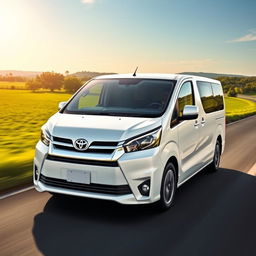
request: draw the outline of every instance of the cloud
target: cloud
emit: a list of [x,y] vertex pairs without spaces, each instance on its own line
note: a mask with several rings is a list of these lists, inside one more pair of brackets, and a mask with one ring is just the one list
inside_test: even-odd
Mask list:
[[91,4],[96,0],[81,0],[82,3],[87,4]]
[[248,34],[239,38],[229,41],[226,42],[247,42],[256,41],[256,32],[252,32]]

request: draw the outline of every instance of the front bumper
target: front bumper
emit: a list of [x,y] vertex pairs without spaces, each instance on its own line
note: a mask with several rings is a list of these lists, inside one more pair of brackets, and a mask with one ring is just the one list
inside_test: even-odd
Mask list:
[[[34,184],[37,191],[42,192],[46,191],[56,193],[107,200],[111,200],[125,204],[140,204],[151,203],[160,199],[160,189],[162,174],[164,168],[161,163],[159,155],[159,148],[155,148],[147,150],[125,154],[121,154],[115,163],[109,166],[99,165],[97,163],[93,163],[70,161],[72,162],[48,159],[48,147],[39,141],[36,147],[36,152],[34,160]],[[69,169],[88,171],[91,173],[91,183],[104,186],[119,187],[129,186],[130,193],[124,194],[114,194],[97,191],[96,192],[80,190],[76,187],[75,189],[71,187],[72,183],[67,184],[70,186],[58,186],[53,183],[47,183],[44,179],[40,179],[40,176],[66,182],[67,178],[67,170],[71,170]],[[150,179],[150,191],[149,196],[142,196],[138,188],[138,187],[143,181]],[[38,175],[35,178],[35,167],[38,171]]]

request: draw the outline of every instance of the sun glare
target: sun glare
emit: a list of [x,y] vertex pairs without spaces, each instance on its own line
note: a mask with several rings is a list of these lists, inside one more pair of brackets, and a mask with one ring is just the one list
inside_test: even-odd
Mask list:
[[1,38],[4,39],[9,39],[14,36],[17,30],[17,24],[15,24],[15,18],[14,20],[12,15],[11,17],[8,13],[3,13],[2,9],[0,15],[0,24]]

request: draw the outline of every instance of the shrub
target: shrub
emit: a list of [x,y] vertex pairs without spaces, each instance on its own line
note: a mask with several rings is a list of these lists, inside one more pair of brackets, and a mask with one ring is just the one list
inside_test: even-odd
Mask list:
[[42,86],[42,88],[47,89],[51,89],[49,90],[54,91],[56,89],[61,89],[63,84],[64,78],[64,76],[63,75],[59,73],[49,72],[44,72],[38,76],[37,77],[37,78],[40,82]]
[[237,95],[236,91],[232,88],[230,89],[229,90],[227,94],[228,97],[236,97]]
[[65,76],[64,83],[64,89],[68,92],[73,93],[79,89],[82,85],[82,81],[76,77],[72,76],[67,76],[66,78]]
[[34,92],[36,90],[40,89],[42,86],[39,80],[37,79],[31,79],[27,81],[26,84],[27,88],[33,91]]

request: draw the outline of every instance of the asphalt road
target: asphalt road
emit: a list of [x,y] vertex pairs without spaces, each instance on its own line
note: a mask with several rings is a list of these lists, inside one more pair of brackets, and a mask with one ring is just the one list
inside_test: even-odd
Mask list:
[[39,193],[32,190],[4,199],[0,201],[0,256],[23,255],[67,255],[71,256],[80,255],[112,255],[175,255],[203,256],[214,255],[256,255],[255,237],[256,227],[256,178],[243,172],[247,172],[256,160],[256,116],[232,125],[227,128],[226,150],[221,164],[222,168],[217,173],[209,173],[203,171],[179,188],[174,206],[168,211],[159,214],[152,205],[140,206],[125,206],[112,202],[69,197],[65,198],[52,197],[46,193]]
[[238,94],[237,97],[250,100],[256,102],[256,96],[254,95],[248,95],[242,94]]

